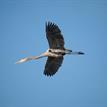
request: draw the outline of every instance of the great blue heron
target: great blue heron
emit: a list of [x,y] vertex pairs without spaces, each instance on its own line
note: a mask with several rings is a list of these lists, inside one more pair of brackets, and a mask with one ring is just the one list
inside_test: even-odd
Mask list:
[[35,60],[43,57],[48,57],[47,60],[45,67],[44,74],[48,76],[52,76],[53,75],[57,72],[63,61],[63,56],[67,54],[79,55],[83,55],[84,53],[80,51],[76,52],[78,51],[75,52],[71,50],[64,48],[64,39],[61,33],[61,31],[57,25],[51,22],[47,22],[46,25],[46,35],[49,45],[49,49],[45,52],[38,56],[36,56],[26,57],[21,59],[16,62],[17,64],[20,63],[26,62],[31,60]]

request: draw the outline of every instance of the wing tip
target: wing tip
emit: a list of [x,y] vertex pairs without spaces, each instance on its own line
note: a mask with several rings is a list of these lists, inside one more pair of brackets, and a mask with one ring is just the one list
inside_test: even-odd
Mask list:
[[53,29],[57,29],[58,32],[62,32],[61,31],[58,26],[58,25],[53,22],[50,21],[46,21],[45,23],[46,31]]
[[54,73],[55,74],[47,73],[45,71],[44,75],[48,77],[51,77],[56,74]]
[[47,26],[57,26],[58,28],[57,24],[53,23],[55,22],[50,21],[46,21],[45,24]]
[[50,75],[50,77],[56,74],[57,71],[51,72],[49,70],[45,69],[43,75],[44,73],[44,75],[49,77]]

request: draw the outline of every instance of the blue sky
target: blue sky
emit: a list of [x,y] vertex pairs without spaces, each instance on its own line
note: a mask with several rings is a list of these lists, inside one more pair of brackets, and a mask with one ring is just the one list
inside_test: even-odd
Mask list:
[[[0,66],[0,107],[107,107],[107,45],[107,0],[43,0],[1,0],[0,3],[0,48]],[[45,35],[45,21],[51,21],[57,24],[60,28],[65,39],[65,47],[74,50],[80,50],[86,53],[84,56],[65,56],[65,58],[62,66],[56,74],[52,77],[47,77],[43,75],[44,65],[45,67],[46,58],[21,64],[19,65],[14,64],[18,59],[24,57],[32,55],[37,55],[43,52],[48,48],[48,44]]]

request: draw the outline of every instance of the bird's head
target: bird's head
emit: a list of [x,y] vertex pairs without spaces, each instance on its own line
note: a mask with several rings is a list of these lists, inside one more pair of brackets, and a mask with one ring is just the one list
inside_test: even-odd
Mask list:
[[30,60],[32,59],[29,57],[25,57],[27,58],[23,58],[17,61],[16,64],[17,64],[29,61]]

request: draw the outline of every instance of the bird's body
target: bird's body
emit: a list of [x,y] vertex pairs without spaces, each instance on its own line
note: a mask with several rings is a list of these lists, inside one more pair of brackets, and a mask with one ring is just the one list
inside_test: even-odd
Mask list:
[[59,28],[56,24],[49,22],[47,23],[46,24],[46,35],[49,45],[49,49],[45,52],[38,56],[34,56],[23,58],[16,62],[17,63],[21,63],[26,62],[30,60],[34,60],[44,57],[48,57],[45,67],[44,74],[48,76],[52,76],[53,75],[57,72],[63,61],[63,56],[67,54],[81,55],[85,53],[78,51],[80,52],[74,52],[71,50],[65,48],[64,45],[64,39]]

